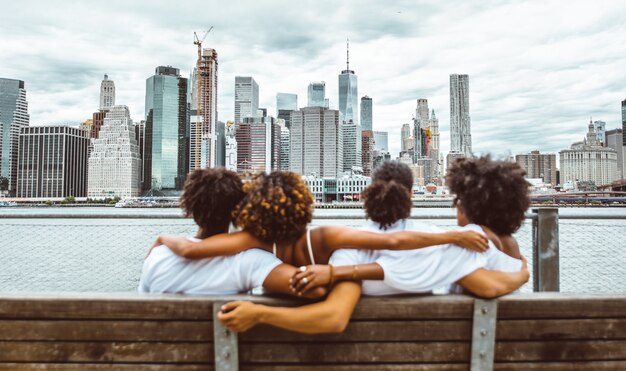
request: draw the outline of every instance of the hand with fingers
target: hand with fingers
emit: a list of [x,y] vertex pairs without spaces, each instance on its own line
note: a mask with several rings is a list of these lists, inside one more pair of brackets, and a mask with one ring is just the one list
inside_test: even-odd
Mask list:
[[489,247],[488,242],[488,238],[484,234],[470,230],[465,231],[459,231],[455,233],[457,233],[456,244],[464,248],[469,250],[478,252],[482,252],[486,251]]
[[223,324],[225,326],[232,331],[239,332],[245,332],[259,323],[261,305],[260,305],[245,301],[235,301],[224,304],[221,308],[220,312],[218,312],[217,317]]
[[526,281],[524,282],[528,282],[530,275],[528,269],[527,263],[527,259],[522,255],[521,254],[522,266],[521,270],[524,274],[525,272]]
[[290,282],[292,289],[298,296],[302,296],[314,288],[322,286],[327,286],[333,283],[333,267],[330,265],[309,265],[300,267],[291,279]]

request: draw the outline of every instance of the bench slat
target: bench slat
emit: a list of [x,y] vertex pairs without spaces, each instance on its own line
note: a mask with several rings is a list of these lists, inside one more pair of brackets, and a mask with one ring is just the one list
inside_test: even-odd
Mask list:
[[82,362],[105,363],[127,363],[131,362],[142,363],[208,363],[213,362],[213,345],[198,343],[132,343],[110,342],[90,342],[86,343],[76,342],[0,342],[0,362]]
[[527,319],[550,318],[576,319],[585,318],[626,318],[626,311],[625,298],[621,296],[589,295],[543,294],[535,293],[534,294],[518,295],[512,295],[499,299],[498,319]]
[[128,321],[110,320],[106,321],[60,320],[49,321],[35,320],[0,320],[0,340],[71,341],[131,341],[138,342],[149,341],[156,342],[187,341],[192,342],[196,341],[213,342],[213,323],[209,321],[199,321],[195,322],[187,321]]
[[495,358],[496,362],[517,361],[590,361],[613,360],[626,360],[626,341],[621,340],[615,341],[583,341],[542,341],[520,342],[500,342],[496,344]]
[[0,363],[0,371],[37,371],[41,370],[52,371],[89,371],[93,370],[98,371],[185,371],[214,371],[213,365],[205,364],[198,364],[194,365],[186,364],[133,364],[116,364],[70,363]]
[[571,339],[593,340],[602,339],[626,339],[626,319],[581,319],[559,320],[499,320],[496,334],[497,340],[548,340]]

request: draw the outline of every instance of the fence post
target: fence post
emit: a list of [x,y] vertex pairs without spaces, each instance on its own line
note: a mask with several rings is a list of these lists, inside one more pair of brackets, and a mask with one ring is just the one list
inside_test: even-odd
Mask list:
[[217,314],[224,302],[215,302],[213,305],[213,317],[214,339],[215,371],[237,371],[239,366],[238,355],[238,339],[237,334],[224,327],[221,322],[217,318]]
[[533,213],[537,214],[536,218],[533,218],[533,286],[535,292],[546,292],[544,291],[556,292],[560,291],[559,247],[559,225],[558,208],[540,208],[533,209]]

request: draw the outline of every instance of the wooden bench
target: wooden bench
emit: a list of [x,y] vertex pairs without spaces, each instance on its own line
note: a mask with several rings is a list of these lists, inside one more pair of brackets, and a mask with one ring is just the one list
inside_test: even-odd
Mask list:
[[626,370],[626,296],[599,296],[537,293],[510,296],[494,301],[484,301],[465,296],[443,296],[362,298],[347,329],[343,334],[303,335],[268,327],[259,327],[238,336],[225,330],[212,320],[214,308],[224,301],[248,299],[273,305],[296,305],[292,300],[245,296],[213,298],[167,295],[111,294],[77,294],[56,295],[0,294],[0,370],[220,370],[239,365],[240,370],[274,370],[291,371],[314,370],[469,370],[487,370],[492,367],[497,370]]

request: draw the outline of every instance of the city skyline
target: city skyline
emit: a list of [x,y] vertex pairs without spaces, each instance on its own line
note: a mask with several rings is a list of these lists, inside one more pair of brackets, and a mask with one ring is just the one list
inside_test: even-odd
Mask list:
[[[336,77],[345,66],[345,37],[350,37],[350,68],[359,72],[359,94],[375,98],[374,130],[389,132],[390,150],[394,158],[400,150],[400,127],[411,120],[415,99],[427,98],[440,119],[441,153],[449,152],[449,75],[456,73],[471,75],[470,102],[474,153],[492,152],[497,155],[524,153],[537,148],[543,152],[558,152],[581,136],[580,125],[590,116],[606,122],[607,131],[621,126],[619,102],[626,98],[626,72],[621,67],[626,46],[626,27],[620,21],[626,14],[626,8],[618,2],[604,2],[599,6],[586,6],[584,2],[570,2],[566,8],[560,2],[534,3],[527,2],[473,5],[459,2],[450,7],[427,1],[412,7],[405,3],[369,3],[357,9],[350,4],[322,4],[302,13],[295,5],[270,2],[254,6],[225,9],[213,1],[204,6],[212,13],[196,12],[197,2],[166,9],[147,2],[128,4],[108,22],[94,23],[92,17],[123,5],[118,1],[109,6],[77,4],[70,10],[57,10],[53,5],[32,1],[30,6],[7,4],[0,18],[0,47],[11,52],[0,55],[0,77],[25,80],[32,125],[78,123],[90,117],[99,104],[99,84],[104,73],[116,82],[117,99],[128,105],[136,122],[144,115],[144,83],[157,65],[170,65],[181,70],[183,77],[191,71],[197,58],[192,33],[214,26],[203,47],[215,48],[220,55],[220,76],[218,94],[218,120],[233,120],[234,76],[253,76],[260,86],[260,105],[275,113],[275,94],[286,90],[304,97],[310,81],[325,81],[331,108],[338,108]],[[262,29],[228,21],[234,18],[246,18],[260,13],[282,27]],[[558,24],[553,17],[555,13],[562,15]]]

